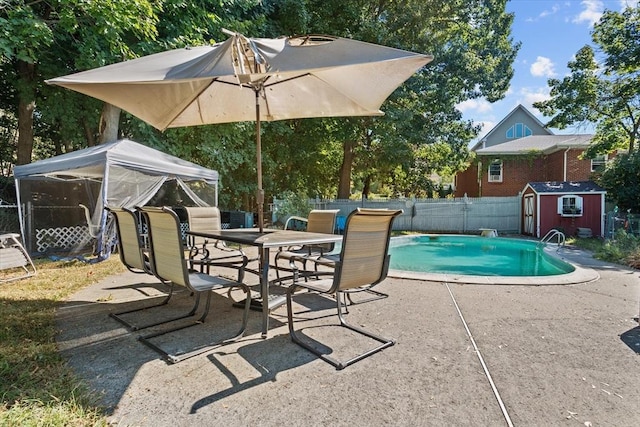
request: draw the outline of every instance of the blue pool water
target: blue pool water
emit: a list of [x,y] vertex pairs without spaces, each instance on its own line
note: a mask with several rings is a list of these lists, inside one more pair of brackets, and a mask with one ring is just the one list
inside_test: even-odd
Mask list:
[[518,239],[502,238],[493,238],[463,235],[419,235],[401,237],[391,239],[390,247],[391,261],[390,268],[394,270],[429,273],[439,273],[484,276],[551,276],[569,273],[575,270],[573,266],[544,252],[543,248],[538,242]]

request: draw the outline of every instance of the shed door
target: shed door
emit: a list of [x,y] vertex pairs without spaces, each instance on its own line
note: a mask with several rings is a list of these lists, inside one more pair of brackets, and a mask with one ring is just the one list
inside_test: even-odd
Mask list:
[[524,234],[529,235],[534,235],[534,194],[528,194],[524,196]]

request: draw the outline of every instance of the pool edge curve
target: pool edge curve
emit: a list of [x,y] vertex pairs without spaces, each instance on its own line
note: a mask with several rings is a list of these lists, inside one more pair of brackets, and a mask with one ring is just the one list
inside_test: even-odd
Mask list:
[[527,285],[534,286],[557,285],[568,285],[592,282],[600,278],[599,274],[595,269],[580,266],[574,261],[567,259],[558,252],[563,248],[558,249],[555,245],[545,247],[546,253],[567,263],[574,267],[574,271],[569,273],[549,276],[481,276],[439,273],[434,273],[416,272],[390,269],[388,272],[388,277],[392,278],[466,284],[509,285]]

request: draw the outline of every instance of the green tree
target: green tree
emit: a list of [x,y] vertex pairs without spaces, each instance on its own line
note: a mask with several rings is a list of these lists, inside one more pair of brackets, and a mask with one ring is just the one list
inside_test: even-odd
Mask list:
[[[519,47],[510,37],[513,16],[505,12],[506,0],[443,1],[408,0],[403,2],[373,2],[362,0],[345,1],[333,0],[307,0],[306,6],[311,19],[308,26],[309,32],[324,32],[434,55],[435,59],[397,90],[383,106],[386,116],[381,118],[345,119],[333,121],[328,138],[343,142],[343,154],[339,171],[338,198],[349,198],[352,180],[358,180],[366,197],[373,181],[394,181],[397,187],[402,182],[400,176],[420,171],[423,180],[441,168],[458,168],[467,158],[466,144],[478,133],[478,127],[472,123],[463,121],[456,105],[465,100],[484,97],[490,101],[496,101],[504,96],[513,73],[512,64]],[[420,147],[431,144],[448,144],[451,148],[449,157],[425,161]]]
[[599,180],[600,184],[607,189],[608,196],[613,198],[622,210],[626,210],[630,209],[633,212],[640,212],[640,152],[636,149],[635,152],[618,155],[610,165],[608,165]]
[[547,125],[562,129],[575,124],[595,123],[596,127],[595,134],[591,145],[585,154],[588,157],[611,152],[617,149],[627,149],[631,153],[637,150],[637,141],[640,136],[640,59],[640,5],[626,8],[623,12],[606,11],[593,29],[592,38],[595,48],[587,44],[577,52],[575,59],[568,63],[571,74],[562,79],[551,79],[547,82],[551,88],[551,99],[533,104],[545,115],[553,116]]
[[[0,11],[0,49],[2,53],[1,72],[3,76],[13,76],[13,79],[2,79],[2,93],[8,95],[1,106],[3,110],[16,112],[18,133],[17,154],[17,164],[30,163],[33,147],[34,131],[46,132],[45,136],[57,140],[59,152],[62,145],[76,145],[81,139],[88,138],[92,143],[100,132],[97,111],[102,104],[69,94],[57,95],[43,85],[46,78],[130,58],[135,56],[129,46],[132,40],[151,39],[155,37],[156,16],[152,3],[146,0],[126,2],[110,0],[99,0],[88,2],[80,0],[55,0],[44,2],[9,1]],[[34,123],[36,107],[42,116],[37,118],[41,123]]]
[[[36,28],[44,31],[41,44],[33,36],[30,60],[35,72],[31,87],[37,108],[33,129],[38,137],[52,143],[43,145],[43,156],[83,147],[100,141],[103,104],[82,94],[41,84],[45,79],[171,48],[208,43],[224,39],[223,26],[256,38],[307,33],[322,33],[349,37],[433,55],[437,58],[394,93],[384,105],[385,117],[312,119],[265,123],[263,127],[264,186],[268,195],[276,195],[293,187],[314,197],[350,196],[352,184],[367,195],[372,191],[409,195],[428,193],[432,172],[454,171],[467,159],[466,143],[476,135],[479,127],[462,119],[455,106],[464,100],[482,97],[492,101],[502,98],[513,73],[511,65],[519,46],[510,39],[511,15],[505,13],[505,0],[410,0],[402,2],[355,0],[190,0],[155,2],[150,0],[114,1],[57,0],[46,2],[11,2],[12,13],[28,13],[37,26],[24,25],[26,33],[20,40],[28,40]],[[220,201],[229,207],[250,209],[255,188],[255,148],[252,122],[169,130],[161,134],[128,114],[121,114],[119,136],[136,139],[221,172],[223,190]],[[21,46],[15,35],[17,22],[9,29],[0,27],[0,47],[4,53],[0,72],[5,77],[0,87],[4,111],[17,111],[18,99],[16,85],[16,63]],[[3,10],[0,18],[9,19],[9,13]]]

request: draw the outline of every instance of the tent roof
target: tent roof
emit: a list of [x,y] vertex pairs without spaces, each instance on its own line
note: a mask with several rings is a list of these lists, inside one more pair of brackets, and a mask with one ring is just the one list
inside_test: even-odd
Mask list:
[[204,180],[208,182],[218,182],[218,172],[198,165],[127,139],[100,145],[68,153],[14,168],[14,179],[39,176],[47,176],[66,175],[82,177],[103,177],[105,165],[122,167],[140,171],[153,175],[161,175],[178,176],[184,180]]

